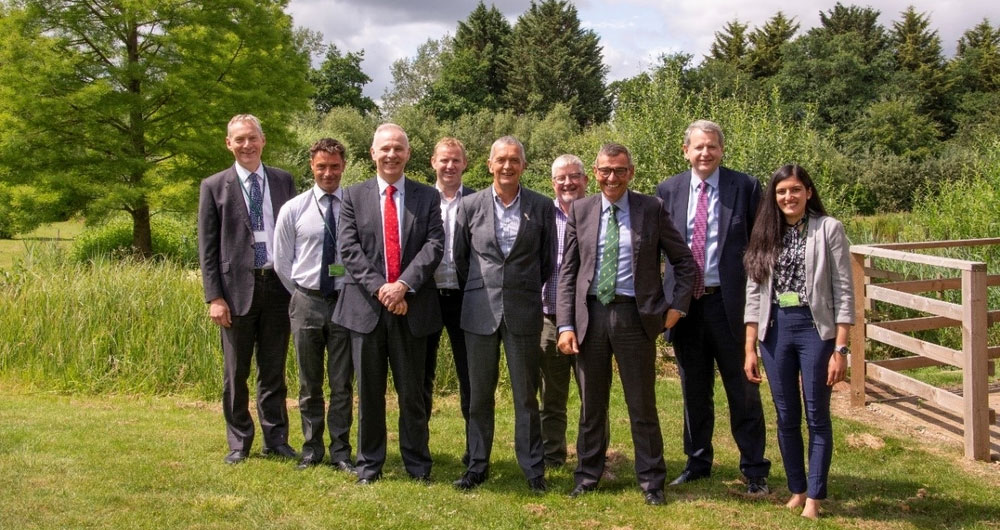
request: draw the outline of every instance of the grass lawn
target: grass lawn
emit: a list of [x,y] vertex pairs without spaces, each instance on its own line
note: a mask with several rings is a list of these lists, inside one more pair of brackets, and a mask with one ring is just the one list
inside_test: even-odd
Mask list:
[[32,245],[37,245],[49,241],[54,241],[57,245],[68,247],[73,239],[82,232],[84,225],[83,219],[47,224],[41,226],[35,230],[26,234],[16,236],[14,239],[0,239],[0,269],[11,266],[16,258],[24,255]]
[[[765,407],[769,422],[768,456],[775,462],[771,475],[772,495],[761,499],[745,498],[739,476],[736,451],[723,416],[717,424],[716,465],[711,479],[666,491],[666,506],[646,507],[633,479],[631,443],[618,380],[612,395],[612,464],[598,492],[573,500],[565,495],[572,487],[572,464],[548,473],[550,492],[532,496],[514,459],[510,395],[501,389],[491,477],[485,485],[471,493],[457,492],[449,483],[461,474],[462,424],[456,397],[437,397],[431,428],[431,449],[435,462],[431,486],[410,481],[401,465],[395,433],[395,411],[391,412],[389,452],[383,481],[368,487],[355,486],[351,477],[324,466],[299,473],[290,462],[260,457],[258,438],[252,459],[235,467],[224,465],[224,423],[217,404],[172,397],[58,395],[35,391],[7,379],[0,379],[0,500],[0,528],[527,528],[782,528],[791,527],[910,528],[1000,528],[1000,471],[996,464],[961,462],[959,448],[932,448],[845,419],[835,420],[836,445],[826,515],[817,525],[782,508],[788,494],[773,432],[773,409],[768,398]],[[682,468],[680,389],[676,377],[667,375],[658,382],[658,401],[664,433],[669,480]],[[297,409],[290,406],[293,447],[302,445]],[[570,406],[570,440],[575,439],[576,395]],[[876,437],[885,444],[856,444],[851,439]],[[724,399],[716,407],[725,416]]]

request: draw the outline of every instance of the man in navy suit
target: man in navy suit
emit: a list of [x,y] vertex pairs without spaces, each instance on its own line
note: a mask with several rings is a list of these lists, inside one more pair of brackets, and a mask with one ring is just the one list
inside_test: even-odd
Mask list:
[[432,462],[428,444],[428,415],[423,398],[424,373],[427,337],[442,328],[438,294],[432,277],[442,257],[444,235],[439,204],[441,196],[431,187],[405,178],[404,169],[410,155],[408,139],[402,128],[394,124],[383,124],[376,129],[370,152],[376,167],[376,176],[346,190],[342,203],[338,239],[341,256],[347,275],[333,315],[333,322],[350,330],[353,357],[359,394],[357,472],[360,486],[380,480],[387,445],[385,396],[388,372],[391,367],[399,405],[399,442],[402,461],[408,475],[421,482],[429,482]]
[[[461,412],[467,427],[469,419],[469,380],[467,354],[464,332],[460,326],[463,296],[458,279],[453,249],[457,215],[462,197],[472,194],[474,190],[462,184],[463,173],[467,166],[467,157],[463,143],[455,137],[443,137],[436,145],[430,163],[436,174],[435,187],[440,194],[440,206],[445,237],[443,257],[434,274],[435,283],[438,290],[443,325],[448,333],[459,386]],[[424,381],[423,396],[428,417],[431,413],[435,374],[437,366],[437,354],[443,330],[433,333],[428,337]],[[463,456],[463,464],[468,464],[468,447]]]
[[[689,314],[665,335],[673,343],[681,378],[684,401],[684,448],[687,459],[685,470],[670,484],[674,486],[710,476],[713,459],[712,440],[715,414],[713,402],[715,364],[719,370],[728,400],[732,433],[740,452],[740,470],[746,478],[749,494],[766,494],[770,462],[764,457],[765,427],[758,385],[749,382],[743,372],[744,309],[746,277],[742,259],[751,232],[761,193],[759,182],[754,178],[721,166],[724,147],[724,136],[721,128],[709,120],[697,120],[684,133],[683,152],[692,168],[661,183],[656,190],[681,235],[685,235],[698,267]],[[673,275],[668,273],[664,280],[667,296],[673,291]]]
[[226,422],[229,452],[223,461],[234,464],[247,459],[253,441],[255,427],[248,409],[249,392],[247,382],[255,349],[257,364],[257,407],[264,438],[263,454],[291,458],[298,456],[288,444],[288,420],[285,402],[286,397],[285,366],[290,330],[288,312],[289,294],[274,271],[273,236],[276,217],[282,205],[296,194],[291,174],[261,163],[261,153],[266,142],[259,120],[251,114],[233,116],[227,127],[226,146],[235,156],[234,165],[203,180],[200,189],[198,221],[199,256],[205,296],[211,320],[220,327],[224,358],[223,411]]

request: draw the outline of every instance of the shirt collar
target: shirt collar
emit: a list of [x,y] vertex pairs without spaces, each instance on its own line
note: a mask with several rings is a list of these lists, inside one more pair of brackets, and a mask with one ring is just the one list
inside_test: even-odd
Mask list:
[[[629,212],[629,198],[630,190],[627,190],[614,204],[618,209],[620,211],[627,213]],[[602,212],[606,211],[612,204],[602,192],[601,196]]]
[[499,204],[505,208],[509,208],[519,201],[520,196],[522,187],[519,185],[517,194],[514,199],[510,204],[511,205],[504,206],[502,201],[496,191],[496,189],[491,183],[490,188],[494,202]]
[[250,173],[255,173],[259,176],[263,177],[265,174],[262,162],[257,169],[253,171],[248,170],[238,163],[235,163],[234,165],[239,178],[245,185],[250,186],[248,181]]
[[[396,195],[401,197],[405,183],[406,178],[404,173],[393,185],[396,189]],[[376,181],[378,185],[379,193],[381,195],[385,194],[385,190],[390,184],[380,176],[376,174]]]
[[[314,184],[312,188],[313,195],[316,200],[321,200],[327,193],[323,190],[318,185]],[[338,200],[342,200],[343,190],[343,186],[338,186],[338,188],[332,193]]]
[[[720,169],[716,168],[710,176],[704,181],[709,184],[712,189],[718,190],[720,177]],[[697,192],[700,184],[702,181],[692,170],[690,180],[690,186],[692,191]]]

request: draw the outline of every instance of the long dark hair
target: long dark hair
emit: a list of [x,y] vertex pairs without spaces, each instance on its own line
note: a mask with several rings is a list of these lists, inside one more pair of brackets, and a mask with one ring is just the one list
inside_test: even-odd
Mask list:
[[770,275],[782,247],[782,241],[786,227],[785,218],[776,201],[776,187],[782,181],[793,177],[799,179],[812,194],[806,204],[806,215],[823,216],[827,214],[814,183],[804,168],[795,164],[788,164],[779,168],[772,176],[759,204],[749,243],[743,258],[744,264],[748,277],[758,283],[763,283]]

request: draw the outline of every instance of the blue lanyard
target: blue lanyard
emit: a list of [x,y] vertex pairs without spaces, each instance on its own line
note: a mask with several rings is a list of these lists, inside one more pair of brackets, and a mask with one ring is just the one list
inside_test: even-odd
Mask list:
[[[327,222],[324,214],[320,206],[318,198],[313,194],[315,204],[318,212],[327,232],[335,241],[336,237],[333,233],[331,228]],[[331,200],[328,208],[332,209],[333,205],[333,200],[334,194],[328,194],[331,196]]]

